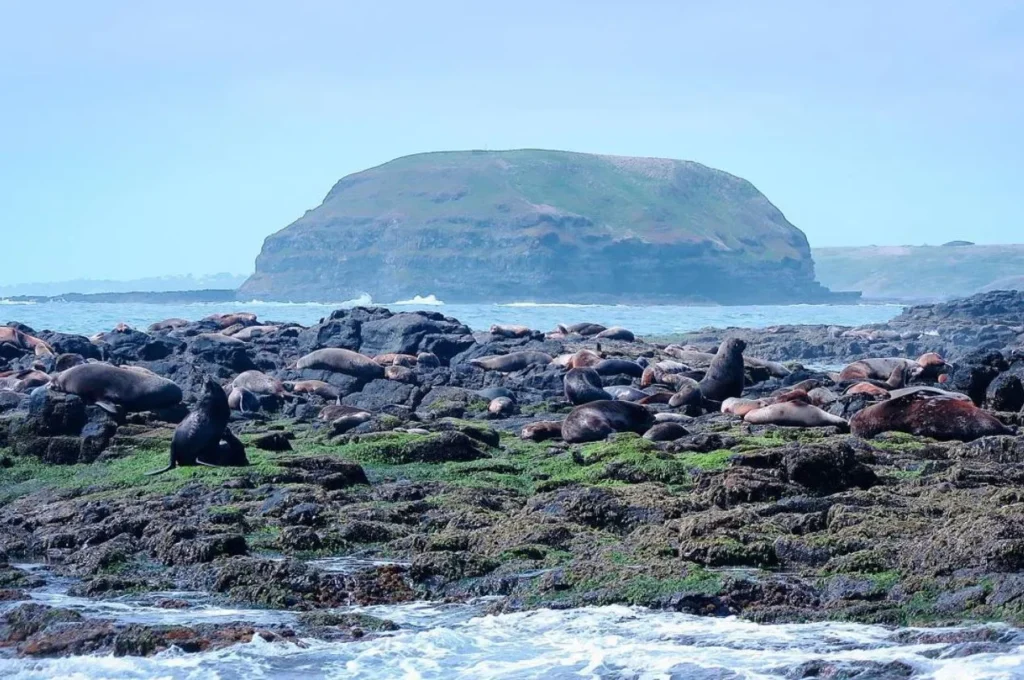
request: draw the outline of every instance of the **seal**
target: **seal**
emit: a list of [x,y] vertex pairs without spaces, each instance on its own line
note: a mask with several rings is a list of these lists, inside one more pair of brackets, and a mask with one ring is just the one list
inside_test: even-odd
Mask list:
[[635,336],[633,332],[620,326],[614,326],[607,329],[596,334],[596,338],[603,339],[631,342],[635,342]]
[[676,392],[672,396],[668,403],[671,408],[682,408],[690,415],[698,415],[702,406],[703,398],[699,383],[694,379],[683,376],[679,376],[675,386]]
[[630,386],[622,385],[609,385],[603,389],[615,399],[619,400],[635,402],[649,396],[647,393]]
[[284,385],[281,381],[258,370],[248,370],[241,373],[231,381],[229,387],[242,389],[257,395],[285,396],[286,392]]
[[593,367],[601,376],[624,375],[636,378],[642,377],[644,368],[635,362],[629,360],[612,358],[602,360]]
[[928,395],[942,396],[963,401],[972,401],[968,395],[962,393],[949,391],[937,388],[926,386],[912,386],[890,391],[889,395],[892,399],[915,393],[922,393]]
[[149,325],[147,331],[155,333],[171,331],[189,325],[189,321],[179,318],[171,318],[153,323]]
[[174,382],[147,372],[123,368],[104,363],[96,362],[75,366],[56,375],[50,382],[50,389],[59,392],[74,394],[116,415],[118,406],[129,412],[156,410],[175,406],[182,401],[182,391]]
[[559,325],[558,330],[564,330],[565,334],[578,334],[584,336],[594,336],[608,329],[604,325],[587,322],[582,322],[565,326]]
[[815,406],[821,407],[836,401],[839,397],[827,387],[823,386],[811,388],[808,392],[808,401]]
[[515,410],[515,402],[511,399],[507,397],[496,397],[489,402],[488,411],[492,416],[501,418],[509,416],[513,414]]
[[245,326],[256,324],[257,318],[256,314],[245,312],[236,312],[238,313],[214,314],[209,315],[201,320],[211,322],[220,329],[225,329],[238,324]]
[[346,416],[365,413],[371,415],[367,410],[338,403],[329,405],[321,409],[317,416],[319,420],[330,422]]
[[41,339],[12,327],[6,326],[0,326],[0,345],[10,345],[18,349],[32,351],[35,356],[53,356],[53,350],[49,344]]
[[890,379],[896,369],[902,368],[908,372],[908,381],[916,379],[933,381],[941,374],[948,372],[949,366],[937,353],[927,353],[915,360],[897,357],[871,358],[859,360],[845,366],[839,376],[840,381],[853,380],[875,380],[886,381]]
[[57,356],[54,361],[54,370],[58,373],[78,365],[86,363],[85,359],[81,354],[73,353],[64,353]]
[[545,441],[551,439],[562,437],[562,422],[558,421],[535,421],[524,426],[520,433],[520,438],[526,440],[537,442]]
[[691,434],[686,428],[677,422],[656,422],[643,436],[643,438],[652,441],[673,441],[682,437]]
[[254,325],[250,326],[232,326],[233,330],[230,334],[226,328],[223,332],[224,334],[246,342],[250,341],[257,337],[271,334],[280,330],[280,326],[270,325]]
[[292,381],[284,383],[285,388],[290,390],[293,394],[314,394],[325,399],[338,399],[340,395],[338,388],[326,382],[318,380],[301,380],[299,381]]
[[602,357],[595,351],[587,349],[582,349],[573,354],[566,366],[571,369],[593,367],[602,361]]
[[845,419],[831,414],[803,400],[790,400],[764,406],[747,412],[743,417],[744,422],[752,424],[771,424],[789,427],[812,427],[835,426],[844,430],[849,426]]
[[691,371],[690,367],[679,362],[668,360],[664,360],[648,366],[642,370],[640,383],[641,387],[646,387],[658,383],[667,384],[665,383],[667,375],[686,373]]
[[44,372],[34,369],[27,369],[19,371],[11,371],[0,373],[0,389],[10,390],[16,392],[28,392],[38,387],[46,385],[50,382],[50,376]]
[[566,399],[575,406],[601,400],[612,400],[613,398],[603,387],[600,375],[593,368],[572,368],[565,375],[563,381],[563,388]]
[[493,335],[505,338],[520,338],[527,337],[533,334],[533,330],[526,326],[520,325],[507,325],[495,324],[490,327],[489,332]]
[[[204,382],[203,393],[195,408],[176,428],[172,437],[169,463],[166,468],[146,473],[151,476],[165,473],[179,466],[185,467],[200,464],[217,466],[237,462],[225,460],[224,451],[229,455],[235,454],[240,448],[244,459],[244,447],[227,427],[231,415],[226,394],[218,382],[208,375]],[[220,443],[223,438],[227,443],[227,447],[222,449]]]
[[417,363],[420,367],[427,368],[438,368],[441,364],[440,360],[437,355],[431,352],[420,352],[417,356]]
[[227,397],[230,410],[242,412],[243,413],[254,413],[259,411],[261,407],[260,401],[257,395],[249,390],[241,387],[233,387]]
[[764,399],[747,399],[735,397],[728,397],[721,403],[720,412],[738,416],[742,418],[748,413],[754,410],[768,406],[771,402]]
[[488,356],[471,360],[469,364],[488,370],[493,370],[505,373],[517,371],[536,366],[545,366],[551,363],[552,359],[551,355],[538,351],[527,350],[514,352],[508,354]]
[[844,393],[845,395],[865,394],[881,398],[889,398],[890,394],[888,390],[873,383],[864,381],[866,382],[858,382],[849,387]]
[[305,369],[325,370],[349,375],[361,379],[370,380],[384,377],[384,370],[382,366],[368,357],[356,352],[341,348],[328,348],[316,350],[297,359],[294,368],[301,370]]
[[969,441],[985,436],[1013,434],[1011,430],[993,416],[979,408],[969,401],[916,390],[867,407],[858,412],[850,421],[852,434],[869,440],[882,432],[894,431],[946,441],[952,440]]
[[373,356],[373,361],[383,366],[399,366],[412,367],[417,365],[418,361],[417,357],[409,354],[395,353],[388,353],[384,354]]
[[721,402],[730,397],[741,397],[745,381],[745,374],[743,352],[747,344],[739,338],[728,338],[723,340],[710,364],[706,374],[700,381],[700,387],[703,398],[708,401]]
[[631,402],[621,401],[601,400],[578,406],[573,409],[562,423],[562,438],[568,443],[582,443],[602,440],[612,433],[630,431],[642,435],[655,423],[654,416],[643,406]]
[[411,369],[405,366],[399,365],[385,366],[385,378],[389,380],[411,384],[415,384],[417,380],[416,373]]
[[508,398],[516,402],[516,397],[514,393],[507,388],[498,386],[500,387],[491,387],[482,389],[475,392],[480,397],[489,401],[502,397]]

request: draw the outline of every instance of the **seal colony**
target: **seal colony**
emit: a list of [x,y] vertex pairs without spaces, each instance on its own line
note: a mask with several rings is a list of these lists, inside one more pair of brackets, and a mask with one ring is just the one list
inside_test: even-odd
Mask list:
[[[660,342],[596,323],[564,324],[546,331],[507,324],[477,332],[440,313],[358,308],[338,311],[309,327],[263,320],[249,313],[161,321],[144,330],[124,325],[86,337],[11,325],[0,354],[0,560],[42,555],[93,598],[131,591],[201,590],[216,600],[303,610],[392,602],[493,597],[495,611],[618,603],[781,621],[830,617],[902,623],[953,610],[935,593],[968,591],[957,602],[974,616],[1017,622],[1018,610],[997,602],[1017,591],[1024,550],[1012,528],[1024,515],[1016,500],[1024,451],[1024,352],[1017,352],[1024,329],[976,321],[955,330],[957,339],[977,329],[977,342],[962,348],[928,324],[891,333],[801,328],[707,330]],[[332,573],[304,561],[311,555],[352,558],[354,572]],[[990,350],[995,338],[1006,338],[1004,350]]]

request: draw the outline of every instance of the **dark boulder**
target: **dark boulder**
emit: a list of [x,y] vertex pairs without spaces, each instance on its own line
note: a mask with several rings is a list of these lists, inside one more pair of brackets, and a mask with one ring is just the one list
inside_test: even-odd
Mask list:
[[854,487],[865,489],[878,484],[878,479],[871,468],[859,461],[857,451],[846,441],[832,441],[827,443],[808,445],[789,445],[781,450],[783,473],[788,480],[820,493],[828,494]]

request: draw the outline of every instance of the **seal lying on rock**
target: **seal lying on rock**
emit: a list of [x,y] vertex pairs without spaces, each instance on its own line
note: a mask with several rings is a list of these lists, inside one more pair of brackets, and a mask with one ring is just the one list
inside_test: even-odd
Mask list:
[[627,375],[633,377],[641,377],[645,369],[635,362],[623,359],[613,358],[608,358],[598,363],[593,367],[601,376],[622,375]]
[[314,394],[325,399],[337,399],[340,395],[338,388],[326,382],[318,380],[303,380],[284,383],[285,388],[296,394]]
[[631,402],[603,400],[578,406],[571,411],[562,424],[562,438],[568,443],[581,443],[602,440],[614,432],[635,432],[642,435],[655,423],[654,415],[643,406]]
[[[949,365],[936,353],[926,353],[916,360],[895,357],[863,359],[852,363],[844,367],[839,376],[840,381],[855,380],[873,380],[886,381],[893,377],[895,371],[901,368],[909,372],[905,379],[934,380],[939,374],[947,372]],[[904,385],[895,385],[896,388]]]
[[631,386],[623,385],[610,385],[603,388],[613,399],[625,401],[636,402],[649,396],[648,394]]
[[[167,467],[146,474],[158,475],[180,466],[208,465],[215,466],[239,466],[248,464],[242,444],[227,427],[230,416],[230,410],[227,397],[219,383],[211,377],[207,377],[204,383],[203,394],[193,411],[176,427],[171,443],[169,463]],[[222,438],[226,444],[225,448],[221,446]]]
[[23,332],[17,329],[7,326],[0,326],[0,344],[7,344],[25,350],[31,350],[37,356],[49,356],[53,354],[52,347],[46,342],[36,337]]
[[522,370],[534,366],[545,366],[551,363],[553,358],[548,354],[538,351],[524,350],[502,355],[494,355],[470,360],[469,364],[488,370],[492,370],[507,373]]
[[600,339],[619,340],[617,341],[634,342],[635,340],[635,336],[633,332],[625,328],[617,326],[614,326],[598,333],[596,337]]
[[228,394],[228,403],[231,410],[243,413],[254,413],[259,411],[261,406],[259,398],[256,394],[247,389],[240,387],[233,387]]
[[230,387],[243,389],[257,395],[283,396],[287,391],[281,381],[258,370],[248,370],[241,373],[231,381]]
[[579,405],[601,400],[612,400],[613,398],[603,387],[600,376],[593,368],[573,368],[566,373],[563,380],[565,397],[573,405]]
[[751,410],[743,416],[744,422],[752,424],[770,424],[793,427],[812,427],[835,426],[845,429],[849,426],[846,420],[838,416],[833,415],[803,400],[790,400],[772,404]]
[[349,375],[358,378],[369,380],[384,377],[384,368],[372,359],[357,352],[341,348],[327,348],[313,351],[297,360],[294,367],[300,370],[304,369],[325,370]]
[[523,427],[520,433],[520,438],[536,442],[545,441],[551,439],[562,437],[562,422],[558,421],[537,421],[528,424]]
[[744,385],[745,377],[743,354],[746,344],[743,340],[736,338],[726,338],[721,344],[704,377],[700,382],[701,393],[704,399],[715,402],[721,402],[730,397],[741,397]]
[[493,335],[506,338],[521,338],[530,336],[533,332],[529,327],[521,325],[503,325],[495,324],[490,327],[489,332]]
[[865,408],[852,417],[850,423],[852,434],[869,439],[883,432],[895,431],[942,440],[970,441],[984,436],[1013,434],[1011,430],[989,413],[975,406],[972,402],[945,396],[930,394],[924,391],[913,391]]
[[182,399],[182,390],[173,382],[146,371],[128,369],[98,362],[79,365],[57,374],[50,382],[50,389],[79,396],[113,413],[117,412],[117,405],[130,412],[162,409],[177,405]]

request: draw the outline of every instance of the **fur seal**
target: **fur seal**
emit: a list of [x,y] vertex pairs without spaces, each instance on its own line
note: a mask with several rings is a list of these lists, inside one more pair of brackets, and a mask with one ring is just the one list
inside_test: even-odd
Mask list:
[[515,410],[515,402],[511,399],[507,397],[496,397],[489,402],[488,411],[492,416],[499,417],[506,417],[513,414]]
[[245,388],[236,386],[232,388],[227,398],[230,410],[237,411],[243,413],[249,413],[258,412],[261,407],[260,400],[256,394]]
[[489,401],[497,398],[504,397],[515,401],[517,400],[515,394],[507,388],[498,386],[500,387],[491,387],[482,389],[475,392],[480,397]]
[[282,396],[286,394],[286,389],[281,381],[258,370],[248,370],[241,373],[232,380],[229,387],[243,389],[257,395],[263,395]]
[[113,413],[117,412],[116,405],[130,412],[162,409],[177,405],[182,399],[182,391],[174,382],[152,374],[97,362],[75,366],[58,374],[51,380],[50,389],[60,392],[75,394]]
[[630,431],[642,435],[655,423],[654,416],[643,406],[631,402],[603,400],[578,406],[573,409],[562,423],[562,438],[568,443],[580,443],[603,440],[612,433]]
[[840,381],[851,380],[875,380],[886,381],[892,378],[894,371],[901,368],[909,372],[908,379],[925,379],[932,380],[940,374],[948,370],[949,365],[937,353],[927,353],[915,360],[896,357],[874,358],[863,359],[853,362],[844,367],[839,376]]
[[675,386],[676,392],[672,396],[668,403],[671,408],[684,408],[688,413],[699,412],[702,404],[703,398],[699,383],[691,378],[685,378],[685,376],[679,376]]
[[572,368],[565,375],[563,381],[564,394],[567,400],[575,406],[601,400],[612,400],[613,398],[603,387],[600,376],[593,368]]
[[596,337],[600,339],[605,339],[631,342],[635,342],[635,336],[633,332],[622,327],[614,326],[598,333],[597,333]]
[[489,332],[493,335],[506,338],[522,338],[532,335],[533,330],[526,326],[520,325],[507,325],[495,324],[490,327]]
[[340,395],[338,388],[326,382],[318,380],[303,380],[284,383],[285,388],[296,394],[314,394],[326,399],[337,399]]
[[86,363],[85,359],[81,354],[71,353],[66,353],[58,355],[55,359],[53,368],[57,372],[61,372],[78,365]]
[[526,440],[537,442],[545,441],[551,439],[562,437],[562,422],[558,421],[537,421],[528,424],[523,427],[520,433],[520,438]]
[[602,360],[593,367],[601,376],[620,375],[627,375],[631,377],[640,378],[643,374],[644,368],[635,362],[623,359],[610,358]]
[[[245,465],[249,461],[245,460],[244,448],[227,426],[230,416],[230,410],[225,392],[217,381],[208,376],[204,383],[203,393],[194,410],[176,427],[171,441],[169,465],[165,468],[147,473],[152,476],[167,472],[178,466],[211,465]],[[228,444],[225,449],[220,448],[222,438]],[[237,455],[241,450],[241,460]]]
[[615,399],[634,402],[649,396],[647,393],[630,386],[620,385],[609,385],[603,389]]
[[552,357],[548,354],[538,351],[525,350],[502,355],[493,355],[471,360],[469,364],[488,370],[493,370],[505,373],[522,370],[534,366],[545,366],[551,363]]
[[679,362],[669,360],[665,360],[650,365],[642,370],[640,383],[641,387],[647,387],[656,383],[665,383],[666,376],[674,374],[685,373],[691,371],[690,367]]
[[369,414],[367,410],[338,403],[329,405],[321,409],[317,416],[319,420],[328,421],[333,421],[349,415],[365,413]]
[[992,415],[975,406],[972,402],[920,391],[914,391],[867,407],[858,412],[850,421],[851,429],[854,435],[867,439],[887,431],[897,431],[944,441],[951,440],[970,441],[984,436],[1013,434],[1011,430]]
[[651,441],[673,441],[691,433],[678,422],[670,422],[656,422],[643,436],[644,439]]
[[710,401],[721,402],[730,397],[741,397],[745,381],[745,375],[743,353],[747,343],[738,338],[728,338],[723,340],[710,364],[707,372],[699,384],[703,398]]
[[581,349],[571,356],[566,366],[571,369],[593,367],[602,361],[602,357],[595,351],[587,349]]
[[384,367],[385,375],[385,379],[394,381],[413,384],[417,382],[416,374],[413,370],[405,366],[399,365],[392,365]]
[[366,411],[358,411],[334,419],[330,421],[331,431],[333,435],[342,434],[373,418],[373,414]]
[[295,369],[314,369],[342,373],[358,378],[369,380],[384,377],[384,368],[370,358],[357,352],[341,348],[328,348],[316,350],[296,360]]
[[10,390],[16,392],[28,392],[38,387],[46,385],[50,382],[50,376],[44,372],[34,369],[27,369],[20,371],[11,371],[0,373],[0,389]]
[[7,326],[0,326],[0,344],[4,344],[11,345],[19,349],[32,351],[35,356],[52,356],[53,352],[52,347],[45,341],[15,328]]
[[827,387],[819,386],[811,389],[807,392],[808,396],[808,401],[815,406],[821,407],[836,401],[839,397]]
[[438,368],[441,364],[440,360],[437,355],[431,352],[421,352],[416,356],[418,366],[425,368]]
[[409,354],[395,353],[388,353],[384,354],[373,356],[373,361],[384,367],[391,366],[397,366],[414,367],[418,362],[417,357]]
[[767,406],[771,403],[765,399],[747,399],[736,397],[730,397],[722,401],[720,409],[722,413],[743,417],[751,411]]
[[234,313],[212,314],[203,318],[203,321],[213,322],[219,329],[225,329],[234,325],[239,324],[246,326],[256,324],[257,320],[256,314],[243,312]]
[[941,396],[966,401],[972,401],[968,395],[957,392],[953,392],[937,388],[926,386],[912,386],[890,391],[889,396],[892,398],[897,398],[914,393],[921,393],[927,395]]
[[589,336],[596,335],[608,329],[600,324],[585,322],[581,322],[565,326],[558,326],[559,330],[564,330],[565,334],[577,334],[585,336]]
[[179,318],[171,318],[156,322],[149,325],[147,330],[150,332],[163,332],[175,330],[188,325],[189,321]]
[[770,424],[793,427],[811,427],[836,426],[844,429],[849,425],[845,419],[831,414],[803,400],[790,400],[776,403],[754,409],[746,413],[743,417],[744,422],[752,424]]
[[274,333],[280,330],[280,326],[268,325],[254,325],[250,326],[241,326],[232,332],[224,331],[225,334],[240,340],[248,342],[257,337]]

